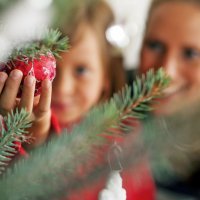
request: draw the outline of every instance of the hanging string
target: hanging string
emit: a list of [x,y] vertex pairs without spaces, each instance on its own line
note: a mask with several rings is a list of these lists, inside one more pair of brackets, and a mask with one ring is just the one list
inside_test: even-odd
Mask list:
[[120,175],[120,173],[123,169],[120,159],[120,158],[122,151],[121,147],[120,147],[115,141],[113,145],[112,145],[108,154],[108,162],[111,171],[107,181],[105,187],[99,194],[99,200],[126,200],[126,191],[122,186],[122,179]]

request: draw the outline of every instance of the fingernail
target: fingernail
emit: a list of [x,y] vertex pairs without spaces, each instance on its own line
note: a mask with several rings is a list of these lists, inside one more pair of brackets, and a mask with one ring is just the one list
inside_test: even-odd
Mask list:
[[26,77],[25,84],[29,86],[32,86],[33,85],[35,81],[35,77],[30,75]]
[[22,72],[19,70],[13,70],[10,74],[10,76],[14,79],[18,79],[22,77]]
[[0,75],[0,82],[3,83],[5,82],[7,78],[7,74],[6,74],[3,72],[1,72]]

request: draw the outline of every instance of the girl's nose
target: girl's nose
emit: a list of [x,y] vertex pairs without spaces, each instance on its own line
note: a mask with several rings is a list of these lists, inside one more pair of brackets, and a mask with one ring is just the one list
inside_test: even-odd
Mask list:
[[168,54],[167,56],[167,54],[163,56],[161,63],[160,63],[163,68],[164,68],[166,72],[170,77],[173,80],[177,79],[177,76],[178,78],[180,74],[179,71],[180,68],[178,58],[176,58],[176,56],[172,54]]

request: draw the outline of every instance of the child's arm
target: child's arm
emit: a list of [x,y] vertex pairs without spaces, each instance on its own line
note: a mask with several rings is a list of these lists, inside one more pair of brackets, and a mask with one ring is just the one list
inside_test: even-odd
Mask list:
[[9,76],[4,72],[0,72],[0,114],[4,115],[8,112],[17,107],[21,108],[25,107],[30,114],[31,119],[33,119],[33,124],[29,131],[31,132],[34,139],[32,146],[33,146],[42,144],[46,139],[48,137],[48,133],[50,128],[50,121],[51,113],[50,109],[51,95],[52,86],[50,81],[46,79],[42,83],[42,91],[40,96],[34,98],[35,84],[35,78],[32,76],[27,76],[24,81],[22,95],[21,99],[16,99],[19,87],[22,80],[22,72],[18,70],[13,70]]

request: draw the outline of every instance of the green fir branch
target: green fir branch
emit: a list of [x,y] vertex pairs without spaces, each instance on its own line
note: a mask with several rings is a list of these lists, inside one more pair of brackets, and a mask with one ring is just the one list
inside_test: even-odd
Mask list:
[[60,58],[59,54],[66,51],[68,47],[68,38],[66,37],[62,37],[62,34],[57,30],[49,29],[51,30],[46,31],[46,32],[43,38],[39,41],[33,41],[13,50],[12,54],[9,57],[9,61],[17,59],[19,60],[23,60],[28,58],[32,59],[37,58],[42,54],[46,54],[49,52],[51,52],[55,57]]
[[[8,170],[7,172],[0,181],[0,193],[2,198],[7,200],[44,199],[53,199],[54,197],[58,197],[65,192],[67,187],[69,189],[76,178],[77,167],[91,162],[95,160],[95,156],[93,152],[93,147],[100,147],[109,141],[101,133],[110,134],[115,137],[117,128],[126,128],[126,125],[122,121],[131,117],[135,119],[140,115],[136,114],[135,109],[142,104],[148,105],[157,97],[161,94],[161,90],[166,87],[168,78],[161,69],[160,71],[154,73],[153,71],[148,72],[147,76],[143,76],[142,80],[136,82],[134,86],[137,91],[146,91],[141,95],[131,97],[130,87],[126,87],[121,93],[115,95],[112,100],[94,109],[88,114],[83,122],[74,128],[70,134],[64,133],[59,137],[55,137],[46,145],[34,150],[31,154],[29,159],[20,161],[16,163],[14,168]],[[146,107],[143,107],[145,112],[152,110]],[[149,83],[144,83],[145,81],[149,81]]]
[[57,30],[50,29],[46,34],[46,38],[45,36],[43,40],[41,43],[41,47],[45,49],[46,47],[46,49],[50,49],[54,56],[58,58],[60,58],[60,55],[58,55],[62,52],[65,52],[67,50],[68,46],[68,38],[66,37],[62,37],[62,33]]
[[28,132],[26,129],[30,127],[31,127],[31,123],[29,119],[29,113],[27,113],[25,109],[21,109],[20,113],[17,108],[15,112],[11,111],[4,119],[5,127],[5,129],[3,125],[2,126],[0,141],[0,173],[1,175],[6,168],[8,164],[13,158],[14,156],[17,152],[17,148],[18,144],[16,142],[21,143],[25,142],[27,140],[27,136]]
[[[162,68],[160,68],[156,73],[152,70],[149,70],[146,75],[142,75],[142,77],[141,78],[137,77],[132,86],[134,94],[131,98],[131,88],[127,86],[126,85],[119,94],[114,95],[113,99],[111,99],[111,102],[116,105],[117,109],[120,113],[119,114],[119,118],[116,125],[113,127],[117,130],[121,129],[123,133],[124,132],[128,132],[133,129],[133,124],[131,123],[134,119],[137,120],[142,120],[146,118],[149,112],[153,109],[151,105],[155,100],[157,98],[162,96],[162,92],[164,88],[166,88],[169,83],[170,79],[166,75]],[[129,120],[130,122],[130,127],[128,124]]]

